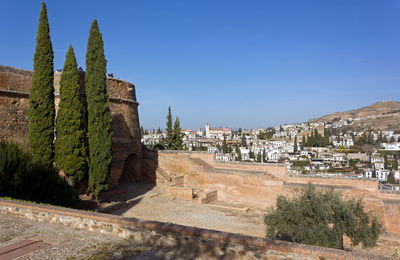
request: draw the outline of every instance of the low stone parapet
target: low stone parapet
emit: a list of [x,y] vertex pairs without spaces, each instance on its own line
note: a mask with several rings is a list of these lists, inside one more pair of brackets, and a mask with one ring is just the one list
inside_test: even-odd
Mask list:
[[156,245],[163,244],[176,247],[189,246],[193,247],[193,250],[197,250],[202,246],[208,250],[213,250],[220,253],[221,258],[228,253],[235,259],[256,259],[264,257],[272,257],[272,259],[322,259],[391,259],[383,256],[378,256],[320,247],[293,243],[282,241],[275,241],[264,238],[254,237],[199,228],[159,222],[153,221],[146,221],[138,219],[72,209],[22,202],[12,201],[0,199],[0,214],[11,214],[37,221],[60,224],[74,228],[132,239],[140,243],[150,242]]

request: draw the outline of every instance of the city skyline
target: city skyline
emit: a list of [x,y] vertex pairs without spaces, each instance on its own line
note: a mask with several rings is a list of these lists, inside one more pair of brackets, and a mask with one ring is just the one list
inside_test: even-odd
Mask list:
[[[400,101],[399,82],[400,38],[398,33],[400,19],[397,15],[400,8],[400,3],[393,1],[301,1],[272,2],[256,1],[251,4],[237,1],[207,1],[200,3],[177,1],[167,3],[160,1],[142,3],[124,1],[117,3],[88,1],[63,4],[48,0],[47,4],[51,37],[55,54],[55,69],[62,68],[67,48],[71,43],[76,51],[78,66],[84,67],[87,39],[91,21],[97,18],[104,39],[108,73],[113,73],[116,77],[132,82],[136,87],[141,125],[148,129],[165,128],[167,109],[171,104],[173,116],[180,118],[182,128],[195,129],[209,122],[213,127],[254,128],[301,122],[330,113],[359,108],[383,100]],[[1,43],[0,64],[31,70],[39,14],[41,6],[40,1],[14,1],[2,3],[5,11],[0,18],[1,23],[10,25],[0,29],[4,39]]]

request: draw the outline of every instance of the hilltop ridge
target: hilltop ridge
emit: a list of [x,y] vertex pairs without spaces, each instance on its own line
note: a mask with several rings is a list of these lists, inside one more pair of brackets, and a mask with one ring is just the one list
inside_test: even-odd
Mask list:
[[354,128],[364,129],[369,127],[373,130],[400,130],[400,102],[394,101],[381,101],[368,106],[357,109],[341,112],[337,112],[333,113],[317,118],[307,121],[311,123],[317,122],[321,122],[328,123],[340,119],[357,119],[351,127]]

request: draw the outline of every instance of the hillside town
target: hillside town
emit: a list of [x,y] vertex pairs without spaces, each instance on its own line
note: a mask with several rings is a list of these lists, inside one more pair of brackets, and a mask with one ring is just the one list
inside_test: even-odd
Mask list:
[[[311,122],[295,124],[289,124],[267,128],[253,129],[212,128],[208,122],[203,129],[199,128],[195,131],[188,129],[181,129],[182,138],[185,150],[214,152],[216,160],[233,162],[237,161],[268,164],[277,163],[286,165],[288,174],[297,175],[316,175],[339,176],[353,178],[375,178],[379,180],[383,189],[400,190],[400,173],[398,169],[400,148],[400,133],[396,131],[373,131],[369,130],[355,131],[345,127],[360,119],[344,119],[336,118],[331,122]],[[160,130],[142,130],[142,143],[151,148],[163,149],[166,133]]]

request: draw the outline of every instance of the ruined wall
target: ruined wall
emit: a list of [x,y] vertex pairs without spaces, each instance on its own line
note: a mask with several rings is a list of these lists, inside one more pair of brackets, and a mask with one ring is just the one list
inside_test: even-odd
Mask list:
[[161,171],[171,174],[172,177],[184,175],[184,187],[193,189],[195,194],[204,191],[210,191],[217,190],[217,199],[227,202],[245,205],[249,207],[265,209],[268,206],[272,205],[271,202],[275,201],[277,195],[282,189],[286,168],[282,166],[266,164],[262,165],[234,163],[229,163],[225,164],[214,161],[214,153],[192,152],[159,151],[158,166]]
[[[136,181],[141,179],[141,169],[142,149],[140,139],[140,128],[138,112],[138,103],[136,99],[135,86],[128,82],[117,79],[107,78],[107,91],[109,96],[113,135],[112,137],[113,145],[112,152],[113,156],[111,169],[110,182],[111,189],[117,185],[120,178],[132,181]],[[29,104],[29,91],[31,84],[32,72],[13,68],[0,65],[0,138],[5,138],[17,142],[27,149],[28,145],[28,121],[27,112]],[[54,79],[56,111],[58,110],[59,98],[59,85],[61,73],[56,71]],[[81,98],[82,103],[85,104],[84,72],[80,71]],[[86,114],[86,105],[83,112]]]
[[25,148],[27,148],[28,124],[27,110],[29,105],[28,95],[31,77],[33,72],[29,71],[0,66],[0,138],[7,137],[5,138],[11,139],[18,143]]
[[292,196],[310,182],[320,189],[333,188],[342,193],[345,198],[352,198],[363,197],[367,210],[373,210],[383,222],[387,232],[400,234],[400,194],[380,192],[377,181],[364,179],[349,178],[288,176],[284,166],[252,163],[231,163],[215,162],[213,154],[198,152],[188,152],[158,151],[158,166],[157,175],[168,174],[172,176],[184,176],[184,186],[197,192],[206,190],[211,191],[216,190],[218,200],[236,204],[241,204],[248,207],[264,210],[268,207],[275,206],[276,199],[279,195]]

